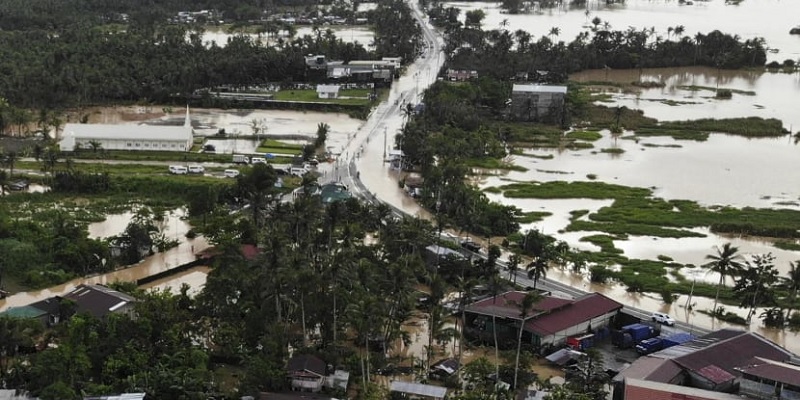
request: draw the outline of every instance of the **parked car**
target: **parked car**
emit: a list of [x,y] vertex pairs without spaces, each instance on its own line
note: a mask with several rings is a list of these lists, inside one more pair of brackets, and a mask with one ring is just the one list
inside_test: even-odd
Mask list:
[[188,168],[184,166],[172,165],[173,166],[169,166],[169,172],[172,174],[180,175],[184,175],[188,173]]
[[474,242],[469,240],[466,240],[461,242],[461,246],[465,249],[476,253],[479,253],[481,249],[480,245]]
[[14,191],[20,191],[27,190],[29,187],[29,182],[25,180],[19,180],[9,183],[7,186],[8,189]]
[[240,175],[240,172],[238,170],[234,169],[225,169],[223,173],[224,177],[229,178],[235,178]]
[[672,326],[675,324],[675,320],[670,316],[667,314],[658,312],[654,312],[651,317],[652,321],[656,322],[670,326]]
[[200,165],[193,165],[188,167],[188,173],[193,174],[203,174],[205,171],[204,167]]
[[206,144],[203,149],[204,152],[211,153],[215,153],[216,151],[216,149],[214,145],[210,144]]
[[254,164],[267,164],[266,158],[254,157],[252,158],[251,159],[251,163]]

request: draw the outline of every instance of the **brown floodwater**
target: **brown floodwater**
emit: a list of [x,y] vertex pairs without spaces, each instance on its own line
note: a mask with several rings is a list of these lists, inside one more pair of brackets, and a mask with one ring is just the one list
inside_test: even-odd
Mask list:
[[206,266],[198,266],[140,286],[144,289],[164,291],[169,290],[174,294],[179,293],[183,284],[187,284],[190,288],[188,294],[193,296],[199,293],[204,287],[210,268]]
[[559,35],[552,39],[570,42],[581,32],[591,28],[591,20],[596,17],[602,20],[601,29],[607,21],[611,29],[626,30],[630,27],[639,30],[645,28],[655,28],[656,34],[664,39],[675,39],[675,35],[669,36],[668,27],[685,26],[684,35],[693,37],[697,32],[707,33],[714,30],[737,35],[744,39],[763,37],[769,48],[777,49],[778,53],[768,52],[768,60],[800,59],[800,36],[789,34],[790,29],[800,23],[796,16],[800,14],[800,2],[780,0],[743,1],[734,5],[721,0],[709,1],[695,1],[693,5],[684,5],[677,1],[659,0],[628,0],[620,4],[608,4],[604,1],[587,1],[585,8],[570,8],[567,2],[563,2],[563,7],[544,9],[539,13],[510,15],[501,13],[500,2],[445,2],[444,7],[453,6],[462,9],[461,20],[464,20],[466,11],[480,9],[486,14],[483,24],[484,29],[499,29],[504,19],[508,23],[506,28],[512,32],[521,29],[534,35],[534,39],[550,33],[551,28],[556,27],[560,29]]
[[[796,100],[800,94],[800,73],[791,73],[737,70],[721,70],[705,67],[684,67],[680,68],[656,68],[639,70],[589,70],[570,75],[571,80],[582,82],[589,81],[604,81],[627,84],[641,80],[645,82],[662,82],[665,87],[643,88],[627,88],[625,94],[613,89],[613,104],[643,110],[647,116],[662,120],[687,120],[705,118],[730,118],[746,116],[756,116],[766,118],[776,118],[782,121],[785,129],[795,132],[800,128],[800,116],[796,111]],[[735,90],[731,99],[716,99],[714,90],[719,87]],[[708,89],[690,90],[688,86],[704,87]],[[744,95],[735,91],[752,92]],[[796,46],[800,49],[800,39]]]
[[[177,210],[164,219],[161,228],[168,237],[173,236],[180,241],[179,245],[162,253],[157,253],[146,258],[140,263],[113,271],[108,273],[74,279],[63,284],[40,290],[16,293],[0,301],[0,312],[10,307],[19,307],[54,296],[66,294],[81,284],[107,284],[119,281],[126,282],[134,282],[195,260],[195,253],[206,249],[209,245],[203,236],[190,239],[184,237],[189,225],[179,218],[182,212]],[[89,228],[90,237],[106,237],[116,235],[124,230],[132,214],[127,213],[116,215],[112,215],[106,221],[91,224]],[[205,270],[195,268],[155,282],[150,286],[170,287],[179,288],[181,284],[185,282],[195,287],[205,282]]]

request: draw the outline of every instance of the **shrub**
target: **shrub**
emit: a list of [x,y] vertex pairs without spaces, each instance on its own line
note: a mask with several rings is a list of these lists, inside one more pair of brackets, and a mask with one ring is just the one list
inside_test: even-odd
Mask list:
[[719,99],[728,99],[732,98],[732,91],[728,89],[720,89],[716,91],[716,93],[715,97]]

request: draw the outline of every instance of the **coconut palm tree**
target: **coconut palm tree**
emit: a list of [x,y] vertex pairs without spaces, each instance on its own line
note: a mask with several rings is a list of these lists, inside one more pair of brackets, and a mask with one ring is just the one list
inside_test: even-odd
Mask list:
[[522,261],[521,255],[517,252],[516,252],[510,256],[507,263],[507,267],[510,275],[511,275],[510,279],[511,279],[514,285],[516,285],[517,277],[517,272]]
[[514,386],[515,391],[517,388],[518,376],[519,360],[521,348],[521,343],[522,335],[526,320],[530,316],[529,314],[532,310],[534,305],[540,301],[542,297],[537,292],[528,292],[518,305],[520,313],[520,324],[518,334],[518,342],[515,361]]
[[793,311],[793,305],[796,300],[798,292],[800,289],[800,259],[794,262],[790,262],[790,268],[786,275],[788,276],[782,278],[783,282],[783,285],[790,293],[785,321],[789,320]]
[[533,261],[527,265],[526,269],[528,270],[528,278],[533,280],[534,284],[532,289],[536,289],[537,284],[539,280],[545,278],[549,267],[549,258],[543,255],[538,257]]
[[[554,39],[560,35],[561,31],[559,27],[552,27],[547,35],[553,37]],[[555,43],[555,40],[554,41]]]
[[705,258],[712,261],[702,266],[712,272],[719,273],[719,281],[715,296],[714,305],[711,314],[715,314],[717,310],[717,306],[720,290],[724,283],[726,277],[737,275],[745,266],[740,261],[742,256],[738,254],[738,247],[734,247],[731,243],[726,243],[721,248],[715,245],[716,254],[708,254]]

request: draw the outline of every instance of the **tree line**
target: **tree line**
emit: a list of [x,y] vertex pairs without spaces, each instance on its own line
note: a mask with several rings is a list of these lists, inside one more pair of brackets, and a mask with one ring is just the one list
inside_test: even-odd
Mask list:
[[[420,34],[407,6],[401,0],[384,0],[368,16],[375,29],[375,50],[367,51],[363,44],[345,43],[330,30],[316,29],[313,35],[278,39],[276,46],[266,46],[244,34],[233,35],[225,44],[207,44],[202,41],[204,29],[201,25],[172,25],[157,18],[147,25],[133,20],[121,27],[107,26],[96,21],[70,24],[56,29],[46,24],[38,25],[31,22],[16,30],[0,30],[0,70],[7,71],[0,78],[0,94],[11,105],[0,110],[6,113],[0,121],[9,121],[18,114],[15,109],[49,110],[75,106],[138,101],[164,102],[175,96],[187,97],[199,89],[226,85],[243,87],[274,82],[304,81],[308,78],[304,58],[307,54],[324,54],[330,59],[348,60],[400,56],[407,61],[415,56]],[[5,1],[3,6],[27,9],[25,4]]]
[[706,34],[698,33],[693,36],[685,35],[685,29],[681,26],[670,28],[666,39],[652,28],[615,30],[608,24],[597,19],[593,20],[593,27],[578,34],[571,42],[559,41],[560,29],[556,27],[537,39],[523,29],[511,31],[506,20],[496,29],[484,30],[482,26],[485,16],[481,10],[467,12],[465,23],[459,21],[460,10],[453,7],[446,8],[440,3],[428,11],[431,21],[444,30],[447,41],[446,51],[452,55],[448,60],[448,68],[476,70],[483,76],[490,76],[505,80],[516,77],[520,73],[527,73],[530,79],[536,76],[536,71],[547,71],[549,76],[541,79],[548,81],[565,81],[569,73],[590,69],[635,69],[659,67],[702,66],[726,69],[753,67],[763,67],[766,61],[766,43],[763,38],[742,39],[737,35],[726,34],[715,30]]

